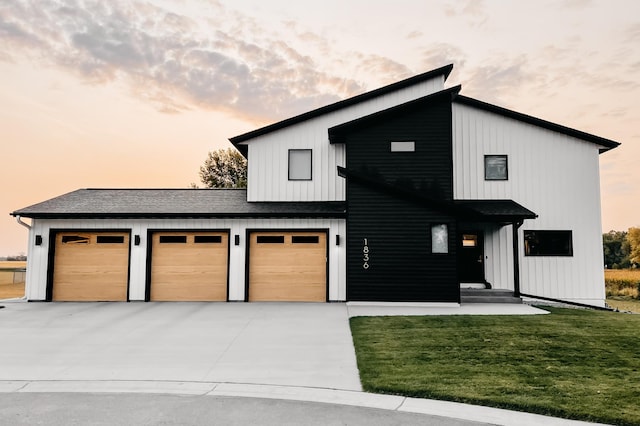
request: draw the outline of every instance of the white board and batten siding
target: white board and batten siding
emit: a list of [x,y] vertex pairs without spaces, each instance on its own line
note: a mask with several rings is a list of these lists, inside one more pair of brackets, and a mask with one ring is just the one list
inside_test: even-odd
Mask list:
[[[328,138],[328,128],[440,91],[444,88],[444,76],[437,76],[423,82],[316,117],[252,139],[242,143],[248,145],[248,187],[247,198],[249,202],[262,201],[345,201],[345,181],[337,175],[336,166],[345,166],[345,150],[343,144],[330,144]],[[288,181],[288,149],[312,149],[312,181]]]
[[[601,238],[601,220],[598,145],[563,134],[469,106],[453,103],[453,139],[454,195],[455,199],[512,199],[537,214],[538,218],[525,221],[519,232],[520,289],[522,293],[602,306],[605,298]],[[486,233],[485,252],[486,277],[495,279],[495,288],[513,288],[512,256],[504,257],[512,248],[511,225]],[[524,256],[523,230],[570,230],[573,234],[573,257]],[[508,181],[484,181],[484,155],[508,155]]]
[[[192,230],[229,229],[229,301],[244,301],[245,295],[246,229],[284,229],[291,230],[328,229],[328,265],[329,301],[344,301],[346,297],[346,249],[345,245],[346,223],[344,219],[301,219],[87,219],[59,220],[37,219],[33,220],[29,238],[29,252],[25,294],[28,301],[46,300],[47,274],[50,249],[55,242],[49,241],[50,229],[62,230],[67,229],[92,231],[93,229],[106,230],[112,229],[131,230],[129,285],[129,301],[145,300],[147,264],[148,230]],[[41,245],[35,246],[35,235],[41,235],[43,240]],[[133,245],[134,235],[139,235],[141,239],[140,246]],[[234,242],[234,235],[240,235],[240,243],[237,247]],[[336,235],[340,235],[340,246],[335,246]]]

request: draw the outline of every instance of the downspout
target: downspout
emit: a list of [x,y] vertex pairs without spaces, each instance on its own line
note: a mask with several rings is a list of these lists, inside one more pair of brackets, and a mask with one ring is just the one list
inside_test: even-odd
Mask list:
[[17,222],[21,225],[25,227],[30,230],[32,229],[31,225],[30,225],[26,223],[21,220],[21,216],[19,215],[17,215],[16,218]]
[[523,220],[512,222],[512,226],[513,254],[514,278],[514,297],[520,297],[520,282],[519,259],[519,250],[518,233],[518,229],[523,225]]
[[[16,215],[16,219],[19,224],[25,227],[31,232],[32,226],[21,220],[21,216],[20,215]],[[25,294],[23,297],[15,299],[13,300],[27,300],[26,291],[26,287],[25,289]]]

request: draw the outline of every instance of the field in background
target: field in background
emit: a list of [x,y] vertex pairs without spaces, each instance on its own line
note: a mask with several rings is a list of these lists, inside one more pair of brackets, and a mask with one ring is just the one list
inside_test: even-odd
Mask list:
[[22,261],[0,261],[0,299],[23,297],[24,295],[24,289],[25,285],[24,280],[20,280],[14,284],[14,271],[26,268],[26,262]]
[[640,313],[640,269],[629,269],[613,270],[607,269],[605,272],[605,281],[607,304],[614,308],[621,310]]

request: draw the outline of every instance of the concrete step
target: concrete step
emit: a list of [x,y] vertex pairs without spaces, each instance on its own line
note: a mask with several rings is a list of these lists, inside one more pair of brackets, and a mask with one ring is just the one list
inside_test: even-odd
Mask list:
[[513,291],[497,289],[461,289],[461,303],[509,303],[518,304],[522,303],[522,299],[518,297],[515,297]]

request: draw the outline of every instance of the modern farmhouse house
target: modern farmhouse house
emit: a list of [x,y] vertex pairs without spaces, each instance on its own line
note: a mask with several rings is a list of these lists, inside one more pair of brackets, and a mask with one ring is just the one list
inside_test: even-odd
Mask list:
[[463,96],[460,86],[445,88],[445,82],[453,67],[449,65],[229,139],[248,160],[248,186],[247,190],[181,189],[82,189],[15,211],[11,215],[32,218],[29,240],[26,296],[27,300],[94,301],[204,300],[209,301],[335,301],[461,303],[461,287],[503,289],[513,293],[604,306],[598,157],[619,143]]

